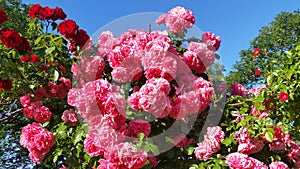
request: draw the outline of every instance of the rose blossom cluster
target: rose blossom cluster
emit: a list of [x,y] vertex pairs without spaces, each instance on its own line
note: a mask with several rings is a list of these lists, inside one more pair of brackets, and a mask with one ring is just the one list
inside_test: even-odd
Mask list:
[[[1,31],[0,29],[0,42],[2,42],[5,46],[7,48],[12,48],[17,50],[21,53],[31,51],[32,49],[27,39],[23,37],[20,36],[19,33],[13,30],[6,29],[2,29]],[[8,20],[8,16],[7,15],[3,10],[4,9],[0,8],[0,24],[2,24]]]
[[61,116],[62,121],[66,122],[64,123],[69,123],[70,126],[76,126],[79,121],[77,115],[76,115],[74,110],[72,109],[68,109],[70,110],[65,110],[63,113],[62,118]]
[[210,103],[213,95],[214,91],[213,87],[211,87],[211,83],[207,81],[201,77],[199,77],[194,80],[191,86],[192,86],[191,90],[187,90],[187,91],[180,94],[174,99],[172,111],[171,110],[170,116],[175,119],[180,119],[184,121],[188,120],[187,119],[187,116],[196,114],[200,113],[205,110]]
[[[258,160],[248,156],[248,155],[260,152],[263,148],[265,144],[269,145],[270,150],[277,151],[286,151],[288,159],[292,164],[293,162],[296,169],[300,167],[299,159],[300,161],[300,147],[294,141],[290,139],[289,134],[284,134],[281,126],[277,127],[273,126],[274,133],[272,142],[267,141],[264,137],[251,138],[246,127],[242,129],[237,133],[233,136],[237,137],[237,142],[239,143],[238,148],[238,152],[229,154],[226,158],[226,162],[230,168],[235,169],[249,168],[250,169],[262,167],[263,169],[268,167]],[[284,168],[282,169],[290,168],[284,163],[280,161],[278,162],[272,162],[269,166],[270,169],[274,168]]]
[[[173,109],[172,106],[173,102],[168,95],[171,93],[167,90],[163,92],[160,90],[156,90],[160,87],[158,86],[154,88],[152,81],[161,81],[165,83],[170,82],[176,78],[181,78],[181,73],[178,69],[179,65],[182,60],[173,47],[170,39],[165,33],[156,31],[149,33],[142,31],[130,30],[122,34],[120,38],[118,38],[108,31],[102,33],[98,39],[98,54],[106,58],[112,68],[112,78],[117,82],[122,83],[130,81],[134,82],[137,81],[144,76],[147,80],[143,86],[139,86],[139,90],[133,93],[129,98],[129,105],[136,110],[143,110],[152,114],[156,117],[162,118],[168,116],[172,110],[171,117],[178,119],[183,118],[188,115],[203,111],[211,101],[211,96],[213,93],[213,89],[208,81],[200,78],[194,83],[204,83],[193,88],[196,90],[190,92],[182,93],[182,96],[176,96],[181,99],[175,99]],[[195,57],[207,64],[201,68],[203,73],[206,69],[206,67],[213,63],[214,52],[208,49],[206,44],[201,43],[201,46],[205,47],[205,51],[212,53],[208,58],[206,54],[200,55],[200,54],[204,49],[195,49],[195,54],[191,57],[191,61]],[[189,110],[183,111],[185,102],[189,102],[193,100],[193,105],[188,105]],[[192,107],[199,107],[191,112]],[[168,84],[168,88],[173,87]],[[196,46],[199,44],[195,43],[196,44],[191,46]],[[154,78],[162,78],[156,80]],[[190,96],[193,95],[193,99]],[[158,85],[159,83],[154,82]]]
[[273,162],[269,165],[269,169],[289,169],[289,167],[284,163],[280,161],[278,162]]
[[102,77],[102,74],[105,68],[105,62],[103,58],[99,56],[87,57],[83,56],[80,58],[80,62],[78,63],[73,64],[71,68],[71,72],[73,73],[73,77],[78,83],[77,85],[78,87],[85,84],[85,83],[99,79],[103,78]]
[[236,152],[234,153],[232,153],[226,156],[226,164],[232,169],[268,169],[268,167],[262,162],[254,158],[250,157],[248,157],[248,155]]
[[279,100],[279,101],[283,102],[288,100],[289,98],[289,94],[286,92],[281,92],[278,94]]
[[28,149],[30,153],[29,155],[30,159],[34,162],[41,162],[46,154],[48,153],[50,149],[54,144],[54,135],[50,132],[45,129],[43,129],[41,125],[38,123],[31,123],[33,124],[29,124],[22,128],[22,133],[20,138],[20,142],[22,146]]
[[276,162],[271,162],[273,163],[269,164],[269,167],[262,162],[254,158],[248,156],[248,155],[236,152],[237,153],[232,153],[226,156],[226,162],[231,169],[270,169],[289,169],[289,167],[285,163],[280,161]]
[[33,119],[38,122],[43,123],[51,120],[52,114],[48,107],[44,106],[41,100],[41,99],[45,97],[50,98],[58,97],[58,98],[62,99],[66,97],[66,94],[71,87],[71,81],[68,79],[64,77],[60,77],[59,81],[62,83],[59,85],[49,81],[47,90],[43,88],[42,87],[35,91],[32,98],[30,94],[26,94],[26,95],[21,97],[20,100],[21,104],[23,108],[23,112],[24,116],[30,119]]
[[191,11],[179,6],[176,7],[171,9],[168,13],[168,14],[161,15],[156,21],[157,25],[165,24],[168,28],[170,30],[176,33],[183,32],[185,28],[190,28],[194,25],[195,21],[195,18],[192,12],[193,11]]
[[60,33],[67,39],[69,40],[68,47],[70,53],[75,54],[76,54],[76,46],[79,46],[81,50],[82,49],[86,43],[86,42],[90,40],[90,38],[86,31],[82,29],[79,29],[79,27],[76,23],[76,22],[71,19],[69,19],[65,20],[67,16],[66,15],[62,9],[58,7],[55,8],[43,7],[39,4],[34,4],[29,10],[29,17],[32,18],[38,18],[42,20],[50,20],[55,21],[59,19],[64,21],[59,24],[57,28]]
[[120,38],[117,38],[109,32],[103,32],[100,36],[98,40],[99,45],[98,48],[98,54],[107,58],[111,67],[113,68],[111,74],[115,81],[122,83],[130,81],[136,81],[140,79],[143,74],[143,69],[146,78],[148,79],[161,77],[165,78],[169,81],[173,80],[176,75],[177,65],[177,61],[178,57],[173,46],[172,45],[171,40],[165,33],[157,31],[153,32],[152,31],[149,35],[146,31],[130,30],[122,34]]
[[26,52],[28,52],[32,50],[32,48],[29,43],[27,39],[23,37],[20,36],[19,33],[13,30],[3,29],[4,30],[0,30],[0,42],[2,42],[5,46],[7,48],[11,48],[15,49],[21,53]]
[[196,157],[201,160],[203,160],[205,161],[212,156],[212,154],[220,150],[221,143],[223,140],[225,136],[225,134],[222,130],[222,128],[218,126],[213,126],[215,127],[208,127],[207,130],[207,134],[203,137],[205,137],[203,142],[199,143],[198,142],[198,147],[196,147],[194,152]]
[[206,69],[207,67],[211,66],[214,62],[215,55],[213,51],[209,49],[207,44],[204,43],[192,42],[188,44],[188,49],[184,54],[184,60],[189,67],[196,72],[200,74],[201,73],[203,73]]
[[292,140],[289,140],[287,144],[288,148],[287,155],[289,160],[294,163],[294,168],[298,168],[296,169],[300,168],[300,146],[298,146],[296,142]]
[[0,78],[0,90],[2,90],[9,91],[12,87],[12,82],[10,78],[8,76],[8,78],[4,80]]
[[249,155],[252,154],[259,152],[263,149],[264,145],[264,141],[263,139],[258,137],[256,138],[251,138],[248,132],[248,129],[244,128],[239,134],[238,138],[237,139],[238,144],[239,142],[238,148],[238,152],[241,153]]
[[50,8],[46,6],[44,7],[43,7],[39,4],[35,4],[31,6],[29,10],[29,17],[32,18],[38,18],[42,20],[51,20],[55,21],[59,19],[62,20],[63,20],[67,17],[63,10],[62,9],[58,7],[54,8]]
[[153,78],[149,80],[148,80],[145,85],[142,86],[139,91],[136,92],[129,96],[128,101],[129,104],[133,109],[138,110],[143,110],[154,115],[157,118],[163,118],[169,115],[170,112],[172,108],[171,103],[171,99],[168,95],[171,89],[170,86],[169,82],[165,79],[161,78]]
[[290,135],[288,134],[283,133],[282,128],[282,126],[273,126],[274,133],[272,142],[270,143],[269,144],[269,148],[272,150],[284,150],[286,149],[286,145],[290,140]]
[[106,168],[113,169],[125,168],[132,169],[138,169],[143,167],[146,163],[148,159],[147,158],[147,154],[145,151],[141,150],[136,150],[131,144],[126,142],[127,143],[121,143],[117,145],[110,151],[106,151],[104,154],[105,159],[101,160],[100,159],[100,164],[97,169],[108,169]]
[[48,89],[47,87],[48,93],[46,95],[47,97],[52,98],[58,98],[62,99],[66,97],[67,93],[72,86],[70,79],[64,77],[60,77],[57,83],[52,82],[48,82]]
[[242,96],[243,98],[248,97],[249,93],[249,91],[241,84],[237,82],[235,82],[230,88],[231,94],[234,96]]
[[24,116],[30,119],[33,119],[38,122],[43,123],[51,120],[52,114],[48,107],[44,106],[43,106],[41,101],[32,101],[32,100],[29,94],[26,95],[20,98],[21,105],[23,106],[23,112]]
[[185,134],[181,133],[181,134],[177,136],[173,139],[173,143],[176,147],[181,148],[183,148],[189,145],[194,143],[194,139],[192,138],[188,139]]
[[[147,153],[142,150],[137,151],[130,143],[124,141],[124,137],[118,133],[111,127],[107,119],[106,120],[105,116],[101,123],[102,124],[98,124],[98,128],[94,128],[90,130],[87,137],[84,142],[84,146],[87,153],[91,156],[99,156],[103,155],[104,159],[100,160],[100,164],[98,168],[103,169],[108,167],[115,168],[122,168],[137,169],[142,167],[146,164],[147,160]],[[141,126],[139,126],[139,129],[130,128],[135,131],[132,132],[134,133],[140,132]],[[146,124],[147,128],[149,129],[150,124]],[[145,122],[137,122],[145,125]],[[134,124],[129,124],[129,127]],[[146,131],[143,128],[142,131]],[[150,133],[150,131],[147,132]]]
[[33,63],[40,62],[41,61],[39,57],[33,54],[30,55],[30,57],[27,53],[24,57],[20,58],[20,62],[24,63],[27,62]]
[[58,26],[58,30],[65,38],[69,40],[69,50],[71,53],[75,51],[76,50],[76,46],[79,46],[81,50],[89,39],[90,41],[90,38],[86,31],[82,29],[79,29],[79,27],[76,23],[76,22],[71,19],[69,19],[61,22]]
[[[148,159],[146,151],[136,150],[133,144],[128,142],[130,137],[134,144],[139,136],[148,137],[151,133],[151,126],[147,119],[136,119],[128,122],[126,112],[129,108],[133,113],[145,113],[146,117],[165,118],[173,118],[188,121],[188,116],[199,114],[207,108],[211,102],[214,90],[209,80],[199,76],[214,62],[214,51],[207,45],[218,46],[219,42],[215,36],[208,36],[205,43],[197,43],[191,44],[189,52],[193,55],[189,59],[185,60],[184,55],[177,52],[166,32],[157,31],[147,32],[143,30],[129,30],[118,37],[107,31],[102,33],[98,39],[97,50],[94,55],[91,51],[91,56],[82,56],[78,57],[79,62],[74,64],[71,69],[74,76],[78,83],[75,87],[69,90],[68,95],[68,104],[75,107],[81,117],[88,121],[90,129],[84,142],[84,146],[88,154],[92,156],[103,156],[99,168],[139,168],[143,167]],[[59,30],[66,38],[71,39],[79,28],[73,20],[65,20],[59,26]],[[217,128],[209,129],[209,135],[211,143],[216,144],[214,150],[218,149],[220,143],[224,136]],[[192,143],[194,139],[189,139],[185,136],[179,135],[174,141],[177,147],[183,147]],[[194,69],[185,63],[195,58],[204,65],[196,76],[193,73]],[[187,20],[193,20],[192,14],[188,11],[184,9],[183,13],[177,13]],[[127,91],[123,88],[125,84],[130,84],[128,92],[128,106],[126,106],[126,101],[124,95]],[[157,162],[152,156],[151,161],[155,167]],[[184,29],[192,26],[185,21]],[[211,130],[217,130],[220,134],[213,134]],[[179,8],[174,9],[170,15],[176,13]],[[115,86],[114,82],[122,87]]]
[[217,51],[219,49],[221,42],[221,40],[220,36],[217,36],[211,32],[206,32],[202,34],[202,41],[210,47],[211,47],[215,48],[212,50]]
[[88,155],[93,156],[100,156],[104,154],[105,149],[100,147],[96,145],[93,139],[94,138],[92,138],[88,135],[86,139],[84,141],[84,147]]
[[[90,130],[88,135],[99,148],[105,150],[109,149],[123,140],[120,138],[118,133],[123,133],[126,129],[126,125],[125,104],[125,100],[120,94],[119,87],[112,85],[107,81],[103,79],[97,79],[99,80],[92,81],[85,84],[80,88],[74,88],[69,91],[68,96],[68,103],[73,106],[77,108],[78,112],[81,116],[89,121]],[[90,142],[85,143],[90,145]]]

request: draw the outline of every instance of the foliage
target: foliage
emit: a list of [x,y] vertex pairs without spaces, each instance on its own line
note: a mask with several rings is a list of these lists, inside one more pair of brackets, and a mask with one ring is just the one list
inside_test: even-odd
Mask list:
[[[234,82],[238,82],[250,88],[258,84],[265,83],[262,76],[255,77],[254,74],[255,69],[260,69],[263,75],[266,72],[271,71],[276,65],[271,66],[267,63],[271,60],[276,59],[277,63],[283,65],[285,62],[285,57],[281,55],[278,55],[278,53],[289,50],[296,46],[300,41],[299,36],[300,38],[300,10],[290,12],[282,12],[276,16],[272,22],[267,26],[262,27],[259,32],[259,35],[252,40],[250,47],[246,50],[241,50],[239,54],[241,59],[235,63],[227,78],[226,79],[229,85],[233,84]],[[253,52],[255,48],[262,49],[259,56],[261,59],[255,62],[255,57],[253,56]],[[265,66],[269,65],[269,67]]]

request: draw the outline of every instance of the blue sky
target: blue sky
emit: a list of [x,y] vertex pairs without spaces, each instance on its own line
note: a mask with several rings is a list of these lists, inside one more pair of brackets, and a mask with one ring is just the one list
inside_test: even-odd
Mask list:
[[[221,56],[221,61],[225,66],[228,73],[233,65],[239,58],[238,52],[242,49],[247,49],[252,39],[257,36],[261,27],[269,24],[277,14],[283,11],[292,11],[300,8],[300,0],[246,0],[192,0],[23,0],[23,3],[38,3],[52,7],[59,6],[64,10],[69,18],[75,20],[79,26],[87,31],[91,35],[105,25],[119,18],[136,13],[149,12],[154,12],[167,13],[172,7],[181,6],[191,10],[194,14],[196,18],[196,26],[203,31],[210,31],[221,37],[222,41],[221,46],[218,52]],[[121,24],[120,27],[125,26]]]

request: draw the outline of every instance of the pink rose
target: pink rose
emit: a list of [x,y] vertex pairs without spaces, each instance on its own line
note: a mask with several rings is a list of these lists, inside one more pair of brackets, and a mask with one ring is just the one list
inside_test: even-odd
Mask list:
[[273,162],[269,165],[269,169],[289,169],[289,168],[284,162],[278,161],[280,162]]

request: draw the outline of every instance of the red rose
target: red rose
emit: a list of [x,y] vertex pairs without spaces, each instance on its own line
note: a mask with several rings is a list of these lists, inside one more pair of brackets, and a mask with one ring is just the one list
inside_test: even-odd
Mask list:
[[286,92],[280,92],[278,96],[280,101],[282,101],[283,102],[288,100],[289,98],[289,94]]
[[5,29],[0,32],[3,35],[1,36],[0,37],[0,41],[8,48],[12,48],[16,49],[20,52],[24,52],[31,51],[32,49],[28,42],[26,38],[21,37],[16,31],[10,30]]
[[32,48],[29,43],[27,39],[22,37],[21,36],[20,44],[14,49],[17,49],[20,53],[24,52],[28,52],[32,50]]
[[8,20],[8,16],[6,15],[5,10],[4,12],[2,8],[0,8],[0,24],[2,24]]
[[24,57],[20,58],[20,62],[22,62],[23,63],[28,61],[29,59],[29,57],[27,53]]
[[15,48],[20,45],[21,40],[22,41],[20,36],[17,32],[12,30],[9,30],[5,29],[7,30],[2,30],[0,33],[3,35],[1,36],[0,37],[0,41],[8,48]]
[[209,46],[213,46],[216,51],[218,50],[220,46],[221,40],[220,36],[216,36],[216,35],[210,32],[206,32],[202,34],[202,41],[208,45]]
[[29,10],[29,16],[30,18],[34,18],[39,16],[39,13],[42,8],[40,4],[36,4],[32,6],[31,7]]
[[47,91],[42,87],[40,88],[36,91],[35,90],[34,97],[35,101],[38,101],[42,99],[45,95]]
[[67,38],[74,38],[75,36],[75,34],[79,27],[76,23],[76,22],[70,19],[69,19],[67,20],[66,20],[62,22],[58,25],[58,31]]
[[44,19],[49,20],[47,19],[52,19],[54,15],[54,11],[55,13],[54,9],[48,7],[45,7],[41,8],[41,9],[39,13],[39,17],[40,19]]
[[33,54],[32,54],[30,58],[30,61],[31,63],[40,62],[40,58],[37,56]]
[[76,33],[74,40],[78,46],[80,46],[81,49],[90,38],[86,31],[82,29],[79,29]]
[[0,90],[4,90],[7,91],[11,89],[12,87],[12,83],[9,77],[5,80],[2,80],[0,77]]
[[254,52],[253,50],[253,55],[256,56],[259,54],[260,54],[260,49],[259,48],[255,48]]
[[255,72],[255,76],[259,76],[261,72],[259,69],[256,69]]
[[[39,57],[33,54],[31,54],[30,59],[31,64],[32,63],[39,62],[41,61]],[[27,53],[24,57],[20,58],[20,62],[25,63],[23,62],[28,62],[29,61],[29,57]]]
[[60,19],[63,20],[66,18],[66,15],[62,9],[63,8],[56,7],[54,10],[54,14],[52,18],[53,21]]
[[62,73],[66,73],[66,68],[62,65],[60,66],[61,68]]

